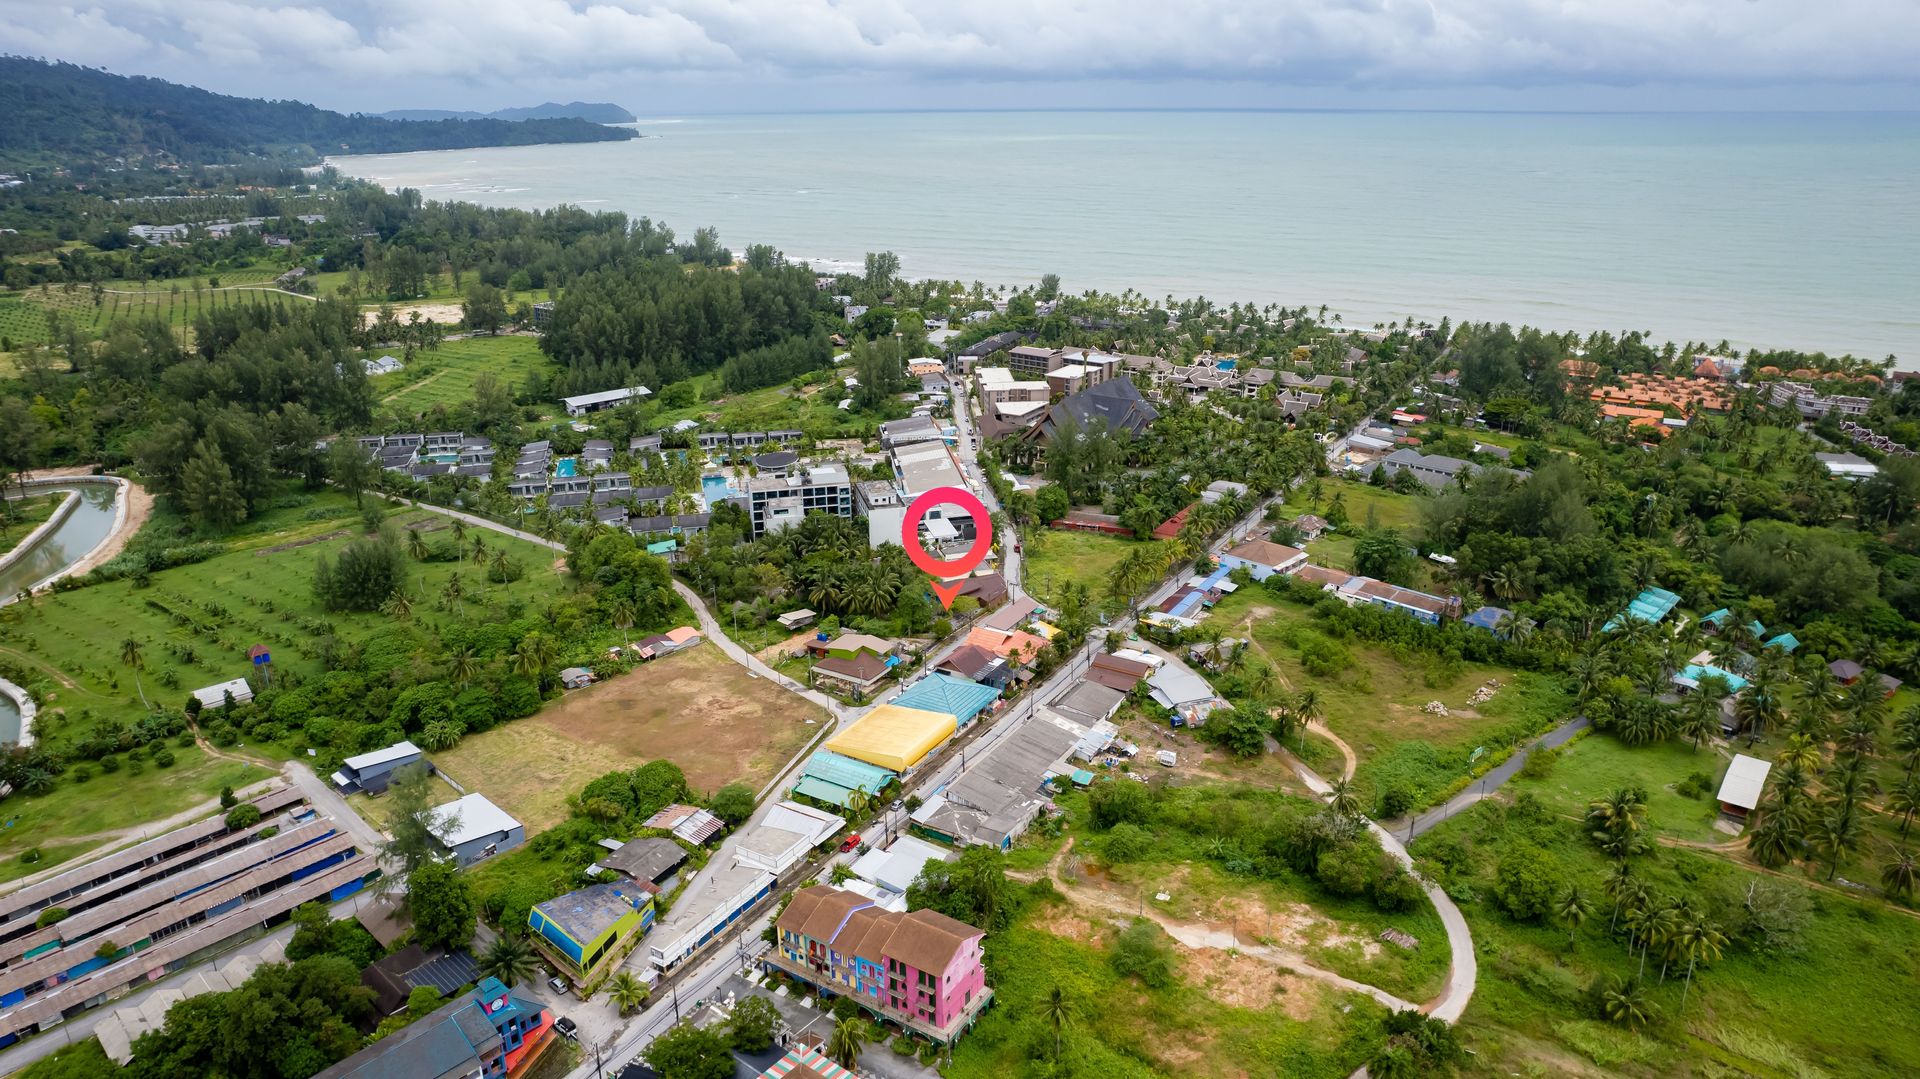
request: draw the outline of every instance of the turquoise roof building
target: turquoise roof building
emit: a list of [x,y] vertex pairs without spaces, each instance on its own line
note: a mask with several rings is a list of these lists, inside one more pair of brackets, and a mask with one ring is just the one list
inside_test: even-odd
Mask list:
[[944,673],[933,673],[924,677],[896,697],[892,703],[905,707],[948,713],[955,717],[957,725],[964,725],[991,707],[1000,694],[994,687]]

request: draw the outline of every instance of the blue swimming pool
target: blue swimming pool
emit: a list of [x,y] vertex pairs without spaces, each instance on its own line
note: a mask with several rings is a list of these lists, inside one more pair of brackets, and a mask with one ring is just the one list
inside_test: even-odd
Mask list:
[[572,457],[562,457],[555,462],[555,476],[562,478],[570,478],[577,475],[577,459]]
[[719,475],[709,475],[702,478],[702,496],[709,510],[718,503],[736,495],[727,478]]

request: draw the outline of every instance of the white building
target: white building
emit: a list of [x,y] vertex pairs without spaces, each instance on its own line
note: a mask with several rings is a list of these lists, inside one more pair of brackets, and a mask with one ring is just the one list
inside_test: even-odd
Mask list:
[[615,407],[651,395],[651,391],[647,387],[640,386],[565,397],[560,399],[568,416],[578,416]]

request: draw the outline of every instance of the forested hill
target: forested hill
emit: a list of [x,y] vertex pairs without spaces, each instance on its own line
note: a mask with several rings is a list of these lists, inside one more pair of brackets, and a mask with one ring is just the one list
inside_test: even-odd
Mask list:
[[519,120],[573,118],[604,124],[632,123],[637,118],[625,108],[609,103],[589,103],[576,101],[564,105],[550,102],[537,106],[500,109],[489,113],[468,111],[425,109],[407,109],[393,110],[377,114],[382,118],[395,120],[422,121],[453,119],[482,119]]
[[65,63],[51,63],[20,57],[0,58],[0,169],[27,169],[125,159],[130,161],[163,156],[190,163],[214,163],[261,156],[312,164],[325,154],[398,152],[483,146],[624,140],[635,132],[574,118],[515,121],[489,119],[404,122],[328,111],[296,101],[271,101],[232,97],[148,77],[127,77]]

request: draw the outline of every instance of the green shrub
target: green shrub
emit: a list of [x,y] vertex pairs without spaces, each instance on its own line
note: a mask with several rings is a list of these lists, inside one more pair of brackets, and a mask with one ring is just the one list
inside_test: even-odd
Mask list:
[[22,864],[26,864],[30,865],[39,863],[43,858],[43,854],[40,848],[36,847],[32,847],[22,852],[19,856],[19,860]]
[[1713,781],[1712,777],[1703,772],[1695,771],[1675,786],[1675,792],[1682,796],[1694,799],[1700,799],[1706,797],[1713,788]]
[[258,808],[249,804],[236,806],[228,812],[225,818],[225,824],[231,830],[248,828],[259,822],[262,818],[262,813]]
[[911,1057],[915,1055],[916,1050],[913,1038],[903,1034],[893,1040],[890,1047],[895,1054],[904,1057]]
[[35,919],[35,929],[43,929],[56,923],[65,918],[68,913],[66,908],[56,906],[43,909]]
[[175,754],[171,750],[161,749],[154,754],[154,763],[157,768],[164,769],[172,767],[176,762]]
[[1554,748],[1539,747],[1530,752],[1520,769],[1520,776],[1529,779],[1544,779],[1551,773],[1559,757],[1559,750]]

